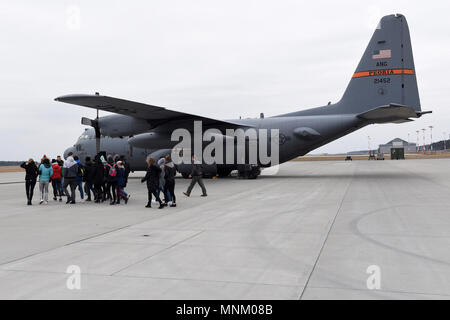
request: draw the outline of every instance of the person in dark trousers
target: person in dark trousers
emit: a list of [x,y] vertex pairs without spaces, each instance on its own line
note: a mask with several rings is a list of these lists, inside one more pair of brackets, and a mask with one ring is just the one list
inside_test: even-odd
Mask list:
[[85,201],[92,201],[91,195],[91,191],[94,195],[94,199],[96,192],[94,187],[95,171],[95,167],[91,160],[91,156],[90,158],[89,156],[85,158],[84,173],[83,179],[85,183],[85,189],[87,196],[87,200]]
[[192,178],[191,182],[187,190],[184,194],[189,197],[193,188],[194,187],[196,183],[198,183],[202,190],[202,197],[206,197],[207,195],[206,189],[203,182],[202,177],[203,172],[202,171],[202,166],[201,162],[197,161],[193,155],[192,157],[192,169],[191,173],[189,177]]
[[146,181],[147,182],[148,196],[148,202],[146,206],[147,208],[151,208],[152,194],[155,196],[157,202],[159,202],[159,209],[165,208],[161,200],[157,194],[157,190],[159,187],[159,181],[161,170],[158,166],[155,165],[155,159],[150,157],[147,161],[148,166],[146,174],[141,180],[142,183]]
[[56,161],[61,168],[61,185],[60,183],[61,194],[65,195],[64,194],[63,186],[64,182],[64,160],[62,160],[61,156],[58,155],[56,159]]
[[51,177],[51,182],[53,190],[53,196],[54,194],[53,200],[57,201],[57,197],[59,197],[59,200],[61,203],[62,199],[62,180],[61,182],[62,174],[62,168],[57,161],[58,160],[52,159],[52,164],[53,174]]
[[129,199],[129,195],[126,193],[124,189],[125,185],[125,166],[124,166],[122,161],[119,160],[116,165],[117,167],[117,177],[118,175],[117,184],[117,204],[120,204],[120,199],[122,199],[126,202],[124,203],[127,204]]
[[25,184],[27,200],[27,205],[32,205],[32,201],[35,185],[36,185],[37,177],[39,173],[36,164],[32,158],[31,157],[28,161],[24,162],[21,164],[21,168],[25,169],[26,174],[25,177]]
[[164,194],[164,199],[163,203],[165,207],[166,206],[168,205],[168,197],[165,191],[166,191],[165,184],[165,160],[166,159],[162,158],[158,160],[157,165],[161,170],[159,181],[159,186],[157,192],[158,196],[160,196],[161,192]]
[[110,195],[108,195],[107,188],[107,174],[108,176],[107,167],[106,169],[107,164],[106,157],[107,157],[104,153],[100,153],[100,159],[103,165],[104,174],[102,175],[104,176],[102,188],[103,190],[103,195],[102,202],[107,201],[105,200],[110,199]]
[[107,163],[105,167],[106,183],[106,187],[108,196],[110,200],[110,205],[112,205],[116,204],[117,198],[116,192],[117,184],[117,167],[112,156],[108,156],[107,159]]
[[[63,185],[64,193],[67,197],[67,201],[66,204],[70,203],[75,204],[75,194],[76,178],[78,171],[78,166],[74,159],[71,152],[69,155],[64,164],[64,183]],[[69,196],[69,194],[67,190],[68,185],[70,187],[71,192]]]
[[97,155],[94,160],[94,172],[93,179],[94,187],[96,191],[96,198],[94,202],[99,203],[104,201],[104,193],[103,186],[105,178],[105,171],[104,166],[100,158],[100,155]]
[[121,160],[123,165],[125,169],[124,175],[125,173],[125,183],[124,188],[126,188],[128,182],[128,178],[131,171],[130,165],[129,164],[124,155],[121,155],[120,158],[120,162]]
[[74,159],[77,164],[77,173],[75,181],[75,188],[79,190],[81,198],[82,199],[84,199],[84,195],[83,184],[82,185],[84,174],[84,166],[82,165],[80,160],[78,156],[74,156]]
[[176,169],[174,164],[171,159],[171,155],[167,155],[165,158],[165,181],[164,192],[167,196],[168,197],[168,201],[172,201],[170,207],[176,207],[175,185],[175,183]]

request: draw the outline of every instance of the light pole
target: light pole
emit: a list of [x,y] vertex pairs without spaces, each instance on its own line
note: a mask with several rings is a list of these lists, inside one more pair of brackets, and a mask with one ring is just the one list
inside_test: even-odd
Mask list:
[[429,126],[430,130],[430,137],[431,141],[430,146],[430,152],[432,155],[433,151],[433,143],[432,132],[433,126]]
[[416,153],[420,152],[419,151],[419,132],[421,131],[417,130],[416,132],[417,134],[417,138],[416,149]]
[[409,153],[410,145],[410,135],[408,132],[407,150],[407,153]]
[[444,153],[446,150],[446,132],[443,132],[444,142]]
[[425,148],[425,133],[426,129],[424,128],[422,129],[423,133],[423,153],[425,154],[426,153]]

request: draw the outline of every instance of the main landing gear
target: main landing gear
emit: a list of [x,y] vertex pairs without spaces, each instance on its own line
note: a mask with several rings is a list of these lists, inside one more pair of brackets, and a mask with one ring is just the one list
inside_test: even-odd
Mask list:
[[261,170],[259,166],[246,164],[244,165],[238,165],[238,177],[241,179],[255,179],[261,174]]

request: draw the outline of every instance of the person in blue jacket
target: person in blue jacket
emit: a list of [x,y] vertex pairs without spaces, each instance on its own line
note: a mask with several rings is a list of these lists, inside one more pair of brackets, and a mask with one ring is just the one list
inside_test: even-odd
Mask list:
[[118,176],[117,185],[117,200],[116,204],[120,204],[120,199],[122,199],[126,202],[124,203],[127,204],[130,196],[126,193],[124,189],[126,184],[126,169],[123,162],[122,161],[118,161],[116,165],[117,165],[117,178]]
[[40,204],[44,203],[48,204],[48,188],[51,176],[53,175],[53,169],[48,158],[44,158],[42,162],[39,167],[39,180],[40,200]]

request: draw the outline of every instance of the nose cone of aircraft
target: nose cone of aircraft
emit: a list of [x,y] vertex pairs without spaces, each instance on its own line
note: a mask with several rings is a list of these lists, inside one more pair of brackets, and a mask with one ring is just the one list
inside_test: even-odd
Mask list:
[[70,147],[64,151],[64,159],[67,159],[68,155],[70,152],[75,153],[75,149],[74,147]]

